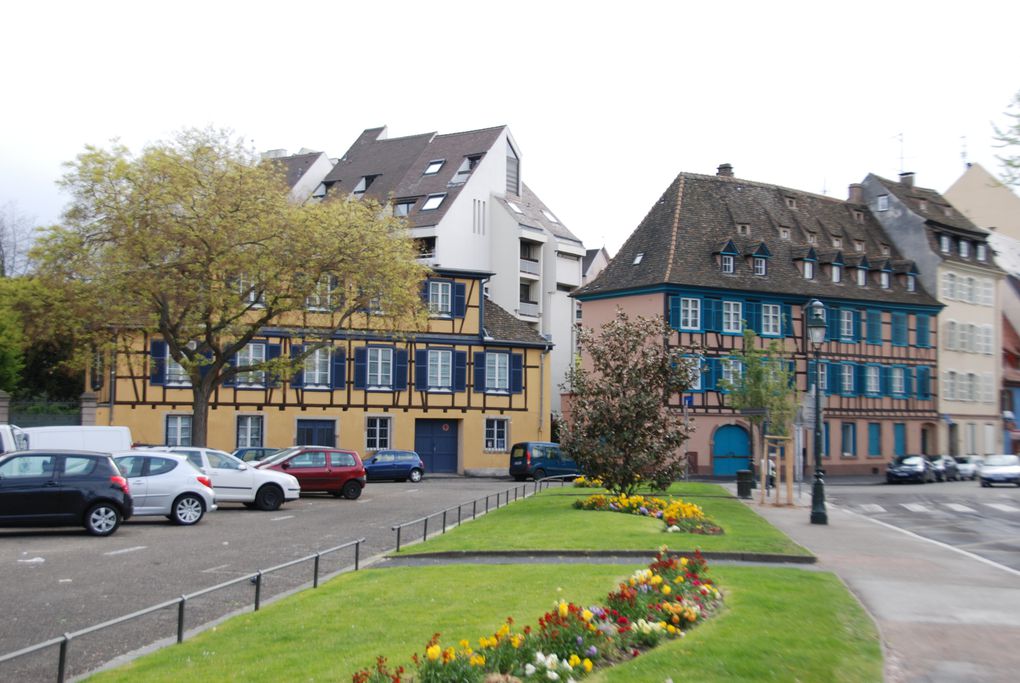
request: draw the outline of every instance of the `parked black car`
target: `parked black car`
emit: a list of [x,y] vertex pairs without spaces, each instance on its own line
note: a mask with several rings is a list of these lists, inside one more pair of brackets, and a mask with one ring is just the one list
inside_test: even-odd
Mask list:
[[888,466],[886,474],[887,483],[898,483],[906,481],[915,481],[921,483],[935,482],[935,475],[931,461],[922,455],[899,457]]
[[121,523],[132,515],[133,509],[128,483],[108,454],[85,451],[18,451],[0,457],[0,526],[84,526],[89,533],[98,536],[107,536],[115,532]]
[[418,454],[413,451],[387,450],[380,450],[364,461],[364,465],[368,480],[390,480],[419,482],[423,478],[425,469],[424,463]]
[[955,459],[949,456],[935,456],[932,460],[932,464],[936,480],[940,482],[947,481],[956,481],[960,480],[958,465]]

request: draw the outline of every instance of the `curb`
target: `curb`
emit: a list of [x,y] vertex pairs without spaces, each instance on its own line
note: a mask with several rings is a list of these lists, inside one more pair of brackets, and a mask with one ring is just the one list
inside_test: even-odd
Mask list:
[[[654,554],[655,550],[629,550],[607,551],[571,550],[522,550],[520,551],[449,551],[400,555],[387,555],[386,561],[420,560],[521,559],[567,557],[576,558],[636,558],[645,559]],[[716,560],[784,564],[816,564],[817,558],[812,555],[791,555],[768,553],[712,551],[702,551],[701,556],[707,560]],[[670,555],[692,557],[695,551],[674,551]]]

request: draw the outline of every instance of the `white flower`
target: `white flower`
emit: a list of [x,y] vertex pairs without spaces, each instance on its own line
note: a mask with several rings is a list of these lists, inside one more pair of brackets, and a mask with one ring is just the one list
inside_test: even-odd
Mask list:
[[526,676],[530,676],[534,674],[536,670],[535,666],[529,663],[525,665],[525,674]]
[[546,667],[551,670],[558,669],[559,663],[558,657],[554,652],[547,657],[546,663]]
[[559,676],[555,671],[549,670],[546,674],[547,678],[554,681],[559,680]]
[[545,655],[540,651],[535,652],[535,664],[545,666]]
[[680,528],[675,525],[673,525],[667,528],[667,532],[672,533],[679,532]]

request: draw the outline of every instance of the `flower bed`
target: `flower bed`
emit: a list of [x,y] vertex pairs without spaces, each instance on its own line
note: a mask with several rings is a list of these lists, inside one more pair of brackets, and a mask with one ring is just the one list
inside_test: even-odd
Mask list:
[[538,620],[537,628],[527,626],[515,632],[513,619],[509,618],[492,636],[480,638],[475,649],[468,640],[461,640],[458,647],[441,645],[439,633],[427,642],[423,655],[413,655],[413,673],[402,667],[390,670],[384,657],[378,658],[374,667],[360,671],[353,676],[353,683],[437,683],[497,681],[555,680],[570,681],[582,678],[596,669],[635,657],[665,639],[677,638],[712,614],[721,605],[721,593],[706,575],[708,565],[698,551],[692,558],[671,556],[663,547],[648,568],[639,570],[607,596],[605,604],[585,607],[561,600]]
[[700,506],[677,499],[667,499],[642,495],[629,496],[622,494],[617,496],[601,494],[597,494],[574,502],[574,507],[579,509],[612,511],[652,517],[663,520],[666,532],[681,532],[713,535],[722,534],[724,530],[707,518]]
[[582,488],[603,488],[603,480],[599,478],[588,478],[582,475],[574,480],[574,486]]

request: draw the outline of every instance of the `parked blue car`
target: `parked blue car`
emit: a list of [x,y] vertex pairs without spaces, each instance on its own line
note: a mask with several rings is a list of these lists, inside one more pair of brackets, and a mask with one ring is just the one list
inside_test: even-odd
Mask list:
[[573,474],[580,474],[576,463],[561,452],[559,444],[551,442],[521,442],[513,445],[511,451],[509,473],[515,480],[520,481],[530,478],[537,480],[550,476]]
[[416,452],[412,451],[390,450],[380,450],[370,457],[364,460],[364,464],[368,480],[389,480],[418,482],[422,480],[425,470],[424,462]]

